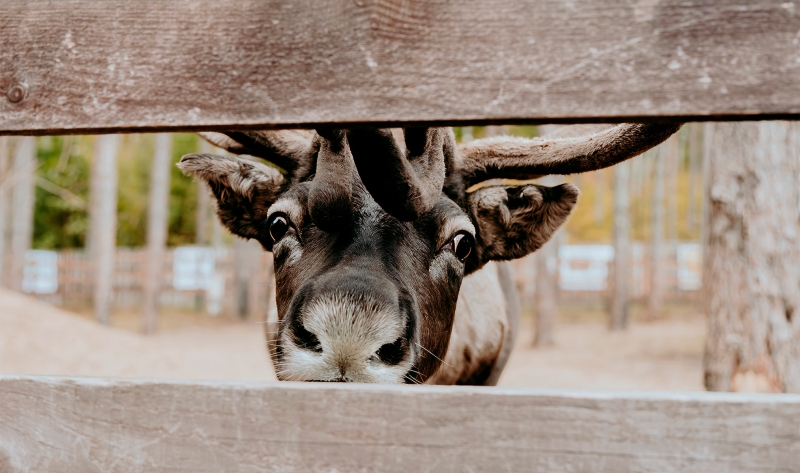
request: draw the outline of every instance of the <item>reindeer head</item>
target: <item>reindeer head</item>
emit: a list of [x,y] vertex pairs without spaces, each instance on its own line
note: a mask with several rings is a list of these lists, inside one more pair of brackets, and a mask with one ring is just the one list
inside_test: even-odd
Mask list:
[[256,239],[274,256],[279,324],[272,353],[280,380],[379,382],[386,383],[423,382],[434,373],[445,356],[462,279],[492,260],[517,259],[540,248],[566,219],[577,200],[578,190],[569,184],[547,187],[534,184],[484,186],[470,193],[472,186],[494,178],[533,179],[545,175],[585,172],[613,165],[655,146],[677,130],[679,125],[621,125],[585,137],[545,140],[502,137],[475,141],[458,148],[450,128],[406,128],[400,140],[388,129],[322,129],[312,132],[291,130],[202,134],[208,141],[241,156],[186,155],[178,166],[186,173],[206,181],[217,199],[220,220],[237,236]]

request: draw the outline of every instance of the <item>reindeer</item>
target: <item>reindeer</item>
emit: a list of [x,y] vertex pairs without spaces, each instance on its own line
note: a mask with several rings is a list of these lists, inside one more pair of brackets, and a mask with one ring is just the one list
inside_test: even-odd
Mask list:
[[501,262],[522,257],[540,248],[566,220],[578,200],[578,190],[570,184],[547,187],[527,182],[509,185],[507,179],[532,180],[546,175],[582,173],[608,167],[639,154],[660,143],[679,129],[678,124],[622,124],[588,136],[550,139],[488,138],[457,146],[451,128],[405,128],[399,137],[389,129],[338,129],[216,132],[200,133],[206,140],[237,155],[190,154],[179,162],[180,170],[207,183],[217,201],[219,218],[236,236],[258,240],[274,257],[278,322],[266,335],[272,360],[280,380],[313,381],[495,385],[513,346],[519,315],[518,304],[509,271]]

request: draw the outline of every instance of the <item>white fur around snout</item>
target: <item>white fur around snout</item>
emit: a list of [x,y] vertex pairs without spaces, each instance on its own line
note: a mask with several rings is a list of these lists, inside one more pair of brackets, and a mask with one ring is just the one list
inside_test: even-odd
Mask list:
[[343,378],[350,382],[396,384],[405,382],[405,376],[412,367],[412,357],[410,351],[398,365],[389,365],[376,358],[376,353],[382,345],[395,342],[403,333],[403,320],[395,309],[383,306],[361,296],[334,293],[311,302],[303,312],[302,317],[304,328],[318,337],[322,349],[321,353],[295,346],[290,333],[281,333],[282,361],[278,367],[278,374],[281,379],[295,381],[334,381]]

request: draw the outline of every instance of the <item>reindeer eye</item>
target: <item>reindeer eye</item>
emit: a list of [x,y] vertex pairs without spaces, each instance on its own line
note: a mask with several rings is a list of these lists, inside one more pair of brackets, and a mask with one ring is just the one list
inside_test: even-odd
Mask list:
[[269,226],[269,231],[272,238],[275,243],[286,234],[289,228],[287,220],[282,216],[279,215],[273,218]]
[[459,260],[464,261],[471,253],[474,245],[473,238],[471,235],[464,233],[460,233],[454,237],[452,243],[453,247],[453,251],[455,255]]

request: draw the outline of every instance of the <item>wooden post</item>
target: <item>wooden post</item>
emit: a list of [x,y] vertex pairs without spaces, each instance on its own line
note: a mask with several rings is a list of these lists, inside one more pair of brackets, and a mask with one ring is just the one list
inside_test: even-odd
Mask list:
[[10,275],[8,279],[9,287],[18,291],[22,289],[23,276],[26,252],[31,248],[33,232],[33,214],[35,199],[35,185],[34,174],[36,167],[36,141],[34,137],[23,137],[18,140],[13,165],[11,176],[13,183],[13,192],[10,224],[11,228],[9,254],[10,258]]
[[711,186],[706,197],[709,210],[709,222],[704,260],[703,284],[706,289],[705,306],[709,324],[704,363],[706,389],[717,391],[800,392],[800,240],[798,232],[800,189],[796,183],[800,170],[800,126],[795,122],[764,122],[748,123],[716,123],[709,125],[705,156],[709,159]]
[[648,297],[647,320],[654,320],[659,317],[662,309],[663,297],[663,242],[664,208],[663,203],[665,168],[668,150],[662,144],[655,155],[655,164],[653,176],[651,212],[650,279],[650,288]]
[[628,309],[630,274],[630,197],[629,193],[630,173],[630,161],[617,164],[614,168],[614,205],[613,228],[614,255],[610,326],[611,330],[621,330],[627,327],[628,319]]
[[0,136],[0,287],[5,286],[5,275],[7,271],[7,265],[8,261],[6,257],[8,220],[9,194],[10,181],[9,158],[9,139],[5,136]]
[[146,277],[144,282],[143,313],[142,333],[151,334],[156,331],[161,287],[163,282],[164,264],[168,231],[170,183],[172,150],[172,135],[168,133],[160,133],[155,136],[155,148],[150,183],[148,215]]
[[118,176],[116,158],[120,139],[118,135],[101,135],[96,138],[94,162],[92,167],[90,187],[90,222],[88,250],[95,269],[94,306],[95,317],[101,324],[109,324],[113,292],[113,282],[115,263],[117,219],[117,192]]

